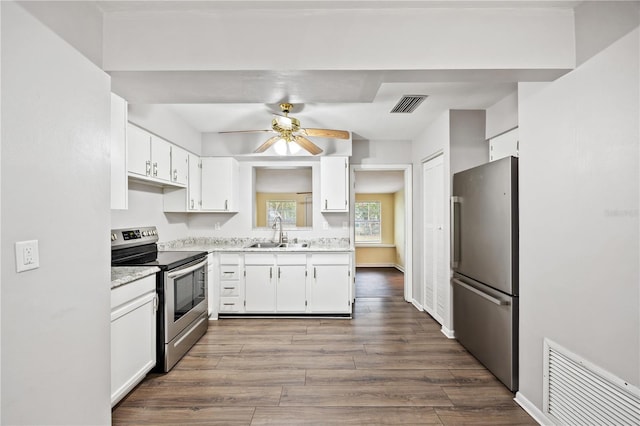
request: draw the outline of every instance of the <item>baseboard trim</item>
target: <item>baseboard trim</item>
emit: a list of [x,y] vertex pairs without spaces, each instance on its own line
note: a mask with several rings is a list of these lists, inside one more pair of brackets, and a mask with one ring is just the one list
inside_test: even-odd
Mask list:
[[444,325],[441,327],[441,331],[447,338],[451,339],[455,339],[455,334],[454,330],[451,330],[444,326]]
[[420,311],[424,311],[424,309],[420,303],[414,299],[412,299],[411,302],[414,306],[415,307]]
[[393,266],[398,270],[402,272],[403,273],[405,272],[405,268],[402,266],[398,264],[394,264]]
[[519,405],[539,424],[545,426],[552,426],[555,424],[546,417],[542,411],[540,410],[529,400],[520,392],[517,392],[514,401]]
[[393,268],[397,266],[396,265],[392,263],[368,263],[364,264],[360,263],[358,263],[357,262],[356,267],[389,267]]

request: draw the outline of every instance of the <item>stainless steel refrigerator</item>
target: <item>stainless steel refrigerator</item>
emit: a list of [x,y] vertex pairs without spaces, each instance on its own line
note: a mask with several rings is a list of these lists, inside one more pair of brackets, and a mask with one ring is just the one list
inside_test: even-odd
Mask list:
[[454,330],[456,339],[514,393],[518,388],[518,222],[518,163],[515,157],[507,157],[502,159],[454,174],[453,180],[452,215],[453,321]]

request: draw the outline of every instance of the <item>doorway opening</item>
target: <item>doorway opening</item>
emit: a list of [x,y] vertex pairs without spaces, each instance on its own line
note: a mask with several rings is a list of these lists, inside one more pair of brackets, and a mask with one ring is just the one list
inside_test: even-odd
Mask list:
[[[377,292],[383,294],[397,292],[396,287],[401,283],[401,296],[406,301],[412,301],[412,165],[351,165],[351,180],[352,184],[350,194],[352,209],[350,209],[351,239],[355,244],[356,256],[353,294],[356,298]],[[390,288],[383,290],[380,284],[390,277],[393,278],[385,286]]]

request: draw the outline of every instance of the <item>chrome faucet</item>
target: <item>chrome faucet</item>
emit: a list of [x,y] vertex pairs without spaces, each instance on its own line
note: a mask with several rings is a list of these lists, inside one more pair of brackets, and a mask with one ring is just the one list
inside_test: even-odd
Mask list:
[[274,216],[274,221],[272,227],[272,229],[276,229],[277,225],[279,230],[279,235],[278,244],[282,244],[283,243],[283,239],[282,218],[280,214],[280,213],[277,213],[275,217]]

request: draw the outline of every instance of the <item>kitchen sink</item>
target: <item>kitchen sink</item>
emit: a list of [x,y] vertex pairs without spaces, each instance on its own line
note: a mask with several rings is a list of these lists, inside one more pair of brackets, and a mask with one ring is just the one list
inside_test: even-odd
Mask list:
[[306,248],[309,246],[308,243],[282,243],[278,245],[278,247],[283,248]]
[[308,243],[288,243],[266,242],[257,242],[248,246],[247,248],[302,248],[306,248],[309,246]]
[[250,248],[276,248],[280,246],[280,244],[275,242],[258,242],[252,244],[247,247]]

